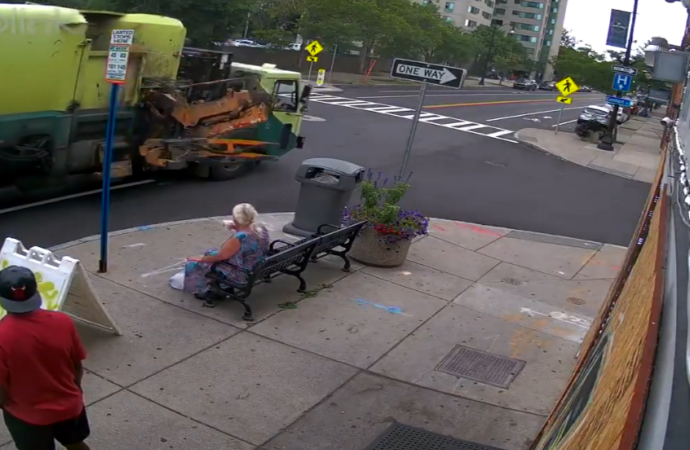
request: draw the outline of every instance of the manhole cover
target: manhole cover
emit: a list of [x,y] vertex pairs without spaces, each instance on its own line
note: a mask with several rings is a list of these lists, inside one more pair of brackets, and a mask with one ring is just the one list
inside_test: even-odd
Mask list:
[[364,450],[501,450],[496,448],[453,438],[410,426],[394,422]]
[[573,304],[578,305],[583,305],[586,303],[585,300],[578,298],[573,297],[569,297],[565,300]]
[[510,277],[506,277],[501,279],[501,282],[517,286],[521,284],[521,281],[518,279]]
[[508,388],[512,382],[525,366],[526,362],[501,356],[467,347],[458,344],[444,359],[435,369],[435,370],[459,377],[461,377],[502,388]]

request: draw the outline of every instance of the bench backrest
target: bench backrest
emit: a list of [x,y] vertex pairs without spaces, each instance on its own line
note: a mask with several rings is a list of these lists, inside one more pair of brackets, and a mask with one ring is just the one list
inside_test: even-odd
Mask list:
[[343,246],[347,245],[349,241],[353,240],[359,233],[362,228],[366,223],[366,221],[357,223],[320,236],[319,241],[314,251],[314,254],[319,254],[327,250],[329,250],[339,246]]
[[318,238],[314,238],[268,257],[262,262],[257,264],[253,270],[254,276],[259,278],[270,275],[292,266],[306,264],[313,253],[314,249],[318,242]]

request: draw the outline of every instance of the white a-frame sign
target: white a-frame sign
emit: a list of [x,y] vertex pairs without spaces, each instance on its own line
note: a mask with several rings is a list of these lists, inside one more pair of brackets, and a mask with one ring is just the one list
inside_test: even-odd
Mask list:
[[[90,281],[87,272],[78,260],[68,257],[59,258],[50,251],[39,247],[33,247],[27,250],[20,241],[7,237],[0,251],[0,270],[13,265],[29,268],[35,274],[43,301],[42,308],[47,310],[64,312],[75,319],[122,336],[121,330],[107,311]],[[8,313],[0,307],[0,319]]]

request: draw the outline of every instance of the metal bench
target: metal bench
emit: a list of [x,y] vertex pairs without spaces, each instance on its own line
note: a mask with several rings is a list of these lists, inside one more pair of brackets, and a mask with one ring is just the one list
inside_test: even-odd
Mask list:
[[[302,275],[307,268],[309,263],[328,255],[335,255],[346,261],[342,271],[350,272],[351,264],[347,255],[355,239],[366,222],[362,222],[343,228],[330,225],[322,225],[312,237],[292,243],[281,240],[274,240],[270,245],[267,258],[250,269],[243,269],[223,261],[214,263],[206,276],[209,281],[209,295],[205,301],[204,306],[213,308],[217,299],[232,299],[241,303],[245,310],[243,319],[247,321],[253,321],[253,312],[247,301],[254,287],[262,283],[270,283],[273,278],[282,274],[286,274],[296,277],[300,282],[297,292],[305,292],[307,287],[306,282]],[[242,274],[242,282],[237,282],[229,279],[219,270],[221,266],[228,267],[237,272]],[[334,231],[325,233],[329,229]]]
[[[301,275],[307,267],[314,249],[318,243],[318,237],[275,253],[270,255],[264,260],[258,263],[251,269],[243,269],[228,262],[222,261],[214,263],[206,276],[209,281],[209,295],[203,306],[210,307],[215,307],[215,300],[228,298],[239,301],[245,309],[243,320],[253,321],[253,315],[251,307],[245,301],[250,296],[254,286],[271,281],[271,279],[282,274],[292,275],[300,281],[298,292],[306,292],[306,282]],[[218,269],[222,266],[227,267],[242,275],[241,283],[231,280]]]

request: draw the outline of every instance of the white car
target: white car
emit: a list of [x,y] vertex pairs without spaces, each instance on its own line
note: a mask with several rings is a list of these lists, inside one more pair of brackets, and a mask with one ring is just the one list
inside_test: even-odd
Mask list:
[[[614,108],[610,105],[607,104],[602,106],[598,105],[590,105],[585,107],[578,119],[578,123],[582,123],[591,120],[596,120],[601,123],[607,124],[611,113]],[[621,124],[625,122],[630,118],[628,114],[624,113],[622,109],[619,109],[617,119],[618,124]]]
[[283,49],[287,50],[296,51],[300,51],[301,49],[301,44],[295,43],[291,43],[293,44],[290,44]]
[[248,47],[261,48],[266,47],[252,40],[248,39],[239,39],[232,42],[231,46],[232,45],[239,47]]

